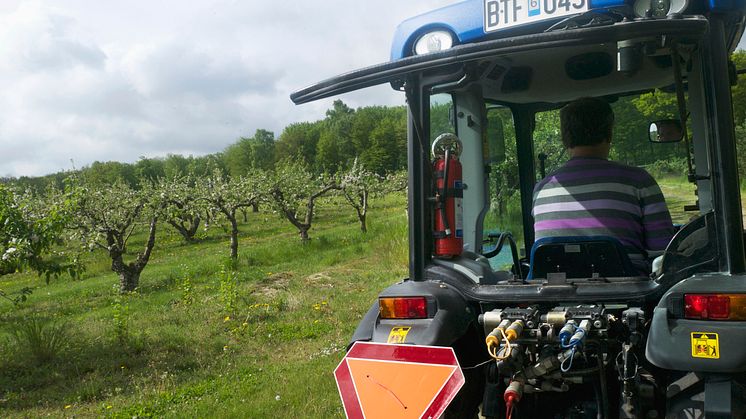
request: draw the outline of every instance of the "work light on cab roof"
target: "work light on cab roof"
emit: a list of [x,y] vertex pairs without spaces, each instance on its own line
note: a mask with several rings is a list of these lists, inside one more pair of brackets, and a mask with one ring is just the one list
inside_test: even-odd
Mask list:
[[676,14],[682,13],[688,5],[688,0],[636,0],[634,6],[635,14],[639,17],[643,17],[664,18]]
[[453,37],[450,32],[442,30],[434,30],[436,31],[428,32],[417,40],[414,51],[416,55],[420,55],[428,53],[443,51],[451,48],[454,44]]

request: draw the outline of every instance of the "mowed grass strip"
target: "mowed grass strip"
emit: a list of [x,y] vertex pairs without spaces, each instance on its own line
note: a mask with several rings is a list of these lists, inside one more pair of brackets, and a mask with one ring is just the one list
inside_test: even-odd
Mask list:
[[[238,265],[232,270],[225,267],[229,248],[228,231],[214,224],[195,244],[183,244],[177,234],[163,223],[159,228],[158,241],[137,293],[121,296],[116,293],[117,276],[110,272],[107,257],[98,251],[85,255],[88,270],[80,281],[61,278],[45,285],[43,279],[27,273],[3,277],[0,287],[9,293],[28,286],[35,290],[26,303],[17,308],[1,302],[0,311],[0,417],[250,417],[291,416],[327,418],[343,415],[332,373],[355,327],[381,289],[407,276],[406,205],[402,194],[372,201],[367,234],[362,234],[354,210],[334,198],[318,206],[310,243],[304,246],[293,226],[269,211],[249,212],[241,227]],[[32,321],[42,323],[49,330],[61,329],[64,342],[51,360],[37,360],[27,339],[17,338],[19,326]],[[137,233],[129,246],[131,254],[140,249],[146,237]]]

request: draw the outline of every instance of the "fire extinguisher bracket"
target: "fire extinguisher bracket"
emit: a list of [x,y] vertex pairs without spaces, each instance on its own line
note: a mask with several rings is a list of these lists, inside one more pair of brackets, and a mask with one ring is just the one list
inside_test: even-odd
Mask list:
[[455,134],[449,133],[445,133],[438,136],[433,142],[431,148],[432,155],[436,159],[444,157],[448,149],[451,155],[458,159],[462,151],[462,142]]

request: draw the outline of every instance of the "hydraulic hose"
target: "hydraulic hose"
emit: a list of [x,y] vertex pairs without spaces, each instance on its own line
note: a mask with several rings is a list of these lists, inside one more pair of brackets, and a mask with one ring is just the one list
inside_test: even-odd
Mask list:
[[604,417],[602,413],[603,408],[601,398],[602,400],[601,390],[598,386],[594,386],[594,390],[596,402],[597,413],[596,418],[599,419],[603,419]]
[[496,247],[492,250],[483,254],[487,258],[492,258],[500,253],[505,242],[507,240],[511,248],[511,252],[514,265],[516,267],[517,275],[519,279],[523,279],[520,265],[520,261],[518,257],[517,247],[515,241],[510,232],[502,232],[498,237]]
[[597,360],[598,364],[599,376],[599,381],[601,393],[601,402],[602,408],[600,413],[602,418],[605,419],[609,417],[609,408],[608,391],[606,381],[606,372],[603,364],[602,355],[599,350],[596,355]]

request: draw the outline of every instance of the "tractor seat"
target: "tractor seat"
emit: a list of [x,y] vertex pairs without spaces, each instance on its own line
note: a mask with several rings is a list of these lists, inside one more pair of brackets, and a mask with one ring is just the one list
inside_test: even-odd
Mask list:
[[537,240],[532,247],[530,257],[530,268],[528,279],[546,279],[548,274],[564,274],[566,278],[594,278],[640,276],[640,271],[634,267],[623,245],[616,238],[605,236],[597,236],[579,237],[570,236],[566,237],[548,237]]

